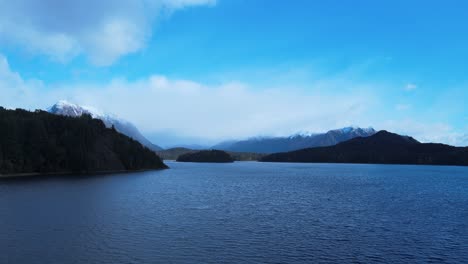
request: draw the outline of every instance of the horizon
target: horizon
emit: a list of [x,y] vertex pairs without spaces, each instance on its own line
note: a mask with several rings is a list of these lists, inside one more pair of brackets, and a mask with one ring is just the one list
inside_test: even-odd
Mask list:
[[[207,149],[216,149],[216,146],[225,144],[226,143],[233,143],[253,140],[272,139],[301,137],[312,137],[326,134],[327,132],[341,131],[345,133],[355,130],[361,130],[367,132],[371,132],[375,134],[382,132],[394,134],[393,132],[382,129],[377,129],[370,127],[349,126],[347,127],[337,128],[319,132],[308,132],[302,131],[289,135],[281,136],[259,135],[245,138],[229,139],[208,143],[203,145],[202,143],[194,143],[193,141],[189,141],[186,143],[175,143],[171,145],[169,141],[164,144],[157,144],[157,142],[150,142],[156,144],[164,149],[169,150],[173,148],[186,148],[195,150],[200,149],[200,150]],[[69,106],[81,108],[94,118],[103,120],[109,118],[115,119],[127,123],[132,123],[112,114],[103,112],[91,106],[83,106],[75,104],[65,100],[59,100],[56,104],[46,109],[36,109],[35,111],[39,110],[48,112],[54,114],[51,109],[65,107]],[[415,139],[411,135],[397,134],[396,135]],[[438,142],[420,142],[423,143],[440,143]],[[31,112],[34,110],[26,109],[26,110]],[[14,108],[9,110],[15,110]]]
[[[186,143],[175,143],[172,145],[157,144],[157,142],[153,142],[151,143],[156,144],[166,149],[181,147],[183,148],[185,147],[192,146],[196,149],[211,148],[224,143],[237,142],[249,140],[274,139],[275,138],[290,138],[298,136],[307,137],[320,135],[325,134],[329,132],[336,131],[341,131],[345,133],[354,130],[359,130],[376,133],[387,130],[381,130],[370,127],[349,126],[347,127],[337,128],[324,131],[317,131],[313,132],[307,131],[300,131],[290,135],[279,136],[263,135],[258,135],[245,138],[229,139],[218,141],[213,142],[205,145],[194,143],[190,141]],[[36,109],[35,111],[39,110],[48,112],[53,113],[53,108],[59,108],[68,107],[79,108],[92,116],[93,118],[100,119],[104,118],[105,119],[109,117],[118,120],[128,123],[129,121],[120,118],[111,113],[107,113],[103,112],[98,109],[91,106],[82,105],[78,105],[73,103],[66,100],[60,100],[49,108],[45,109]],[[34,110],[26,109],[31,112]],[[408,135],[400,135],[403,136],[410,136]],[[14,108],[9,110],[15,110]]]
[[[468,4],[450,0],[442,5],[432,1],[377,3],[372,1],[312,3],[302,0],[289,5],[281,2],[227,0],[185,0],[91,1],[47,1],[41,4],[26,0],[5,4],[0,13],[0,105],[6,108],[46,109],[61,100],[92,107],[132,122],[151,141],[162,146],[212,143],[261,136],[289,136],[301,131],[318,133],[350,126],[371,127],[413,137],[422,142],[434,142],[460,146],[468,146],[468,111],[464,104],[468,99],[468,82],[466,62],[468,58],[468,30],[465,26],[468,22],[463,10]],[[25,18],[15,23],[17,17]]]

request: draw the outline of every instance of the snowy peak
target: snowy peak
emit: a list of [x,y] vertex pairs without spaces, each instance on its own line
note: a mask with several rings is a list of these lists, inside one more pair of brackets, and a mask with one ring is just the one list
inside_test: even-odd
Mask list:
[[301,137],[303,138],[316,136],[319,133],[307,132],[302,131],[297,133],[296,133],[288,137],[289,138],[291,139]]
[[351,127],[346,127],[339,129],[333,130],[331,131],[338,132],[345,134],[360,134],[369,136],[375,134],[376,132],[372,127],[364,128],[353,126],[349,126]]
[[375,134],[377,132],[372,128],[347,127],[339,129],[331,130],[324,133],[318,133],[302,132],[286,137],[253,138],[245,140],[238,141],[224,142],[213,147],[214,149],[218,149],[230,151],[243,152],[271,153],[278,152],[284,152],[307,148],[314,147],[318,147],[331,146],[358,137],[367,137]]
[[48,113],[49,112],[53,114],[74,117],[78,117],[84,114],[89,114],[94,118],[102,120],[107,128],[114,126],[116,130],[123,134],[128,136],[138,141],[143,145],[154,151],[163,149],[158,146],[153,144],[141,134],[137,128],[131,123],[125,120],[119,118],[114,115],[104,113],[101,111],[89,106],[82,106],[69,102],[65,100],[61,100],[48,109]]
[[114,115],[110,114],[106,114],[103,112],[93,107],[87,106],[83,106],[72,103],[65,100],[61,100],[48,109],[48,112],[55,114],[69,116],[74,117],[78,117],[84,114],[89,114],[94,118],[103,120],[106,124],[107,127],[108,123],[114,120],[121,122],[127,122],[127,121],[120,119]]
[[48,112],[59,115],[63,115],[67,116],[76,117],[80,116],[84,114],[91,114],[96,119],[96,115],[82,107],[64,100],[61,100],[48,109]]
[[355,126],[348,126],[350,127],[345,127],[338,129],[331,130],[325,133],[302,132],[297,133],[287,137],[291,139],[296,138],[300,138],[315,137],[319,135],[326,134],[334,133],[343,134],[347,134],[359,136],[370,136],[376,133],[376,131],[372,127],[364,128],[359,127]]

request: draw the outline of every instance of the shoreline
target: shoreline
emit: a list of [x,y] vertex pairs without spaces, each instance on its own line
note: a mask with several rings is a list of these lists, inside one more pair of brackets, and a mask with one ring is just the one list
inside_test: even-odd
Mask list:
[[387,165],[392,166],[390,165],[403,166],[437,166],[458,167],[468,167],[468,165],[460,164],[434,164],[412,163],[371,163],[349,162],[312,162],[292,161],[257,161],[260,163],[266,163],[266,164],[270,163],[297,164],[324,164],[339,165],[343,164],[344,165],[348,164],[349,165]]
[[1,174],[0,175],[0,180],[2,179],[25,178],[39,176],[43,176],[76,175],[81,175],[79,176],[87,175],[85,176],[94,175],[117,174],[123,174],[127,173],[140,172],[155,171],[169,169],[169,167],[165,167],[167,168],[151,169],[129,170],[106,170],[87,172],[66,171],[62,172],[47,172],[43,173],[37,172],[19,173]]

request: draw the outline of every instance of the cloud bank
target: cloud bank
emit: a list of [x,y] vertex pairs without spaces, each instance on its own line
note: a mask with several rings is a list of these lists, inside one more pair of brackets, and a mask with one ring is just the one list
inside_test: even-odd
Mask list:
[[14,45],[18,44],[26,50],[33,53],[43,54],[59,61],[67,61],[81,54],[87,56],[91,62],[97,65],[110,65],[120,57],[138,51],[144,47],[151,34],[151,26],[159,16],[173,12],[177,10],[192,6],[209,5],[214,5],[217,0],[102,0],[98,1],[90,0],[44,0],[40,1],[32,0],[18,0],[14,1],[0,0],[0,42],[10,42]]
[[[129,81],[125,79],[114,79],[104,84],[86,83],[71,84],[46,87],[40,80],[25,80],[17,73],[11,70],[6,59],[0,56],[0,105],[10,108],[23,107],[31,110],[44,109],[61,99],[81,104],[93,106],[131,121],[147,133],[170,131],[184,136],[214,139],[242,138],[259,135],[286,135],[300,131],[321,131],[325,129],[354,124],[362,120],[365,113],[374,100],[371,95],[363,92],[350,92],[337,95],[321,91],[305,93],[301,90],[292,88],[255,87],[239,82],[229,82],[209,85],[188,80],[173,80],[156,74],[136,81]],[[324,85],[322,80],[320,86]]]
[[[373,93],[368,84],[349,83],[350,89],[342,93],[335,93],[336,85],[342,86],[343,80],[321,80],[311,83],[309,90],[281,87],[256,87],[240,82],[229,82],[212,85],[186,80],[170,79],[164,76],[154,75],[134,81],[129,81],[123,78],[117,78],[103,84],[91,83],[78,83],[63,85],[46,86],[41,80],[26,80],[10,68],[6,59],[0,55],[0,105],[8,108],[45,109],[59,100],[64,99],[79,104],[93,106],[103,111],[115,114],[134,123],[147,135],[156,134],[171,134],[180,138],[203,139],[205,143],[231,139],[238,139],[261,135],[272,136],[287,136],[301,131],[318,132],[351,125],[357,125],[365,127],[371,126],[413,136],[422,141],[442,142],[457,145],[468,145],[468,137],[456,132],[446,124],[440,123],[426,124],[409,119],[398,120],[386,119],[381,116],[373,118],[374,114],[381,105],[381,101],[377,95]],[[155,143],[166,144],[155,139]],[[312,89],[317,86],[321,89]]]

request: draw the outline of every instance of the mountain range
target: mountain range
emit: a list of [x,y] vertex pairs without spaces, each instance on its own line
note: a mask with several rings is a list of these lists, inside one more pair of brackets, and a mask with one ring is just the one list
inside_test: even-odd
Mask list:
[[[142,135],[135,126],[129,122],[111,115],[104,114],[90,107],[84,107],[64,101],[60,101],[48,109],[48,112],[38,110],[31,112],[19,109],[15,111],[0,108],[1,120],[4,125],[0,127],[3,142],[0,146],[0,165],[3,173],[42,172],[52,172],[75,171],[82,167],[87,171],[112,170],[131,170],[143,168],[155,168],[164,167],[156,153],[167,159],[177,159],[180,155],[197,153],[194,149],[176,148],[165,150],[153,144]],[[216,145],[209,149],[225,150],[234,160],[258,160],[266,162],[309,162],[342,163],[416,164],[437,165],[468,165],[468,147],[458,147],[433,143],[421,143],[413,138],[384,131],[377,132],[372,128],[346,127],[319,134],[298,134],[287,137],[259,137],[246,140],[226,142]],[[134,159],[139,156],[148,163],[140,163]]]
[[[228,141],[222,142],[211,147],[191,146],[184,146],[185,148],[194,149],[217,149],[231,152],[254,153],[268,154],[271,153],[291,151],[310,147],[329,146],[357,137],[366,137],[372,135],[376,132],[373,128],[345,127],[346,128],[331,130],[325,133],[300,133],[287,137],[254,137],[246,140]],[[131,122],[122,119],[111,114],[106,114],[92,107],[79,105],[63,100],[61,100],[46,110],[53,114],[74,117],[78,117],[84,114],[89,114],[94,118],[102,120],[108,128],[113,127],[119,132],[136,140],[151,150],[159,152],[164,149],[148,140]]]
[[223,142],[212,147],[212,149],[218,149],[227,151],[240,152],[271,153],[292,151],[306,148],[315,147],[331,146],[358,137],[367,137],[375,134],[377,132],[372,128],[346,127],[345,128],[332,130],[325,133],[309,134],[298,134],[287,137],[263,137],[251,138],[246,140],[236,141],[229,141]]
[[358,137],[338,144],[333,146],[324,147],[308,148],[295,151],[267,155],[260,159],[260,161],[269,162],[299,162],[322,163],[358,163],[381,164],[404,164],[439,165],[457,165],[468,166],[468,147],[456,147],[443,144],[429,143],[421,143],[411,137],[403,136],[385,131],[380,131],[370,137]]
[[154,144],[142,135],[135,125],[127,121],[117,117],[109,114],[105,114],[91,107],[82,106],[68,102],[64,100],[61,100],[48,109],[48,113],[49,112],[53,114],[74,117],[78,117],[84,114],[89,114],[94,118],[99,119],[103,121],[106,127],[110,128],[113,126],[119,132],[127,136],[132,138],[137,141],[151,150],[156,151],[163,150],[159,145]]

